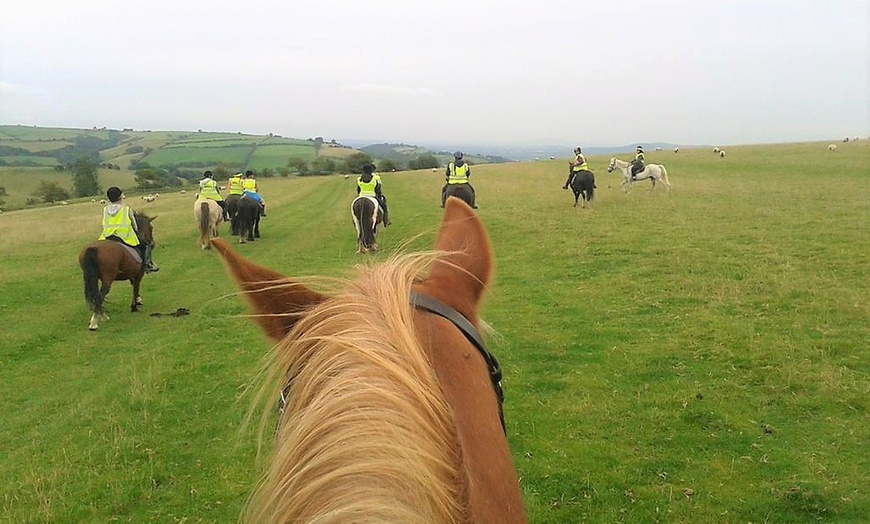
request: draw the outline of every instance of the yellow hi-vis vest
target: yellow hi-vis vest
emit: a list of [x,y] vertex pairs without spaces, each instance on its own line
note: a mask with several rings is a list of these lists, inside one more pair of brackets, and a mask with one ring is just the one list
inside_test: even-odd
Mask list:
[[97,240],[104,240],[110,236],[115,236],[119,238],[126,244],[134,247],[140,244],[138,237],[133,226],[133,218],[129,207],[122,205],[118,212],[112,215],[107,212],[108,206],[104,209],[102,221],[102,233]]
[[228,189],[230,195],[241,195],[243,192],[243,181],[241,177],[241,173],[232,176],[229,180]]
[[376,197],[375,189],[377,185],[377,181],[374,177],[368,182],[362,181],[361,177],[358,177],[357,182],[360,191],[359,195],[361,196]]
[[207,178],[200,181],[200,189],[199,198],[204,199],[210,199],[216,201],[222,201],[223,199],[219,193],[217,189],[217,183],[213,179]]
[[572,171],[576,172],[586,170],[588,170],[588,163],[584,155],[578,154],[575,158],[575,164],[572,168]]
[[468,176],[469,166],[466,162],[461,166],[456,167],[455,163],[451,162],[448,167],[449,169],[448,184],[464,184],[468,183]]
[[257,191],[257,183],[256,179],[252,178],[247,178],[243,180],[242,186],[244,190],[256,193]]

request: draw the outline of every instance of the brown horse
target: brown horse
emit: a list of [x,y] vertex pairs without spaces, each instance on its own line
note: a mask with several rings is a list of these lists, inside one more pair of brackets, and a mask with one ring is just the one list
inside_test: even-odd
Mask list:
[[221,207],[216,201],[209,199],[197,199],[194,203],[194,217],[200,233],[199,242],[203,250],[211,249],[210,238],[219,236],[218,227],[223,218],[223,213]]
[[[134,255],[125,244],[112,240],[99,240],[90,243],[83,248],[79,255],[79,264],[83,272],[85,299],[92,313],[89,325],[90,330],[97,330],[99,320],[109,320],[103,308],[105,298],[115,280],[129,280],[133,289],[130,310],[135,313],[142,302],[139,290],[141,281],[144,275],[144,267],[138,254]],[[154,246],[152,222],[158,217],[152,217],[136,212],[134,214],[138,227],[137,235],[141,244]]]
[[[480,339],[478,310],[493,271],[493,252],[485,229],[470,207],[454,197],[447,201],[434,253],[405,255],[365,269],[341,292],[327,297],[274,271],[246,261],[220,239],[212,240],[256,314],[253,318],[276,344],[258,400],[268,403],[280,395],[283,400],[274,451],[267,471],[248,508],[246,518],[256,523],[301,522],[515,523],[527,520],[501,417],[500,368]],[[270,410],[264,408],[260,431],[265,431]]]

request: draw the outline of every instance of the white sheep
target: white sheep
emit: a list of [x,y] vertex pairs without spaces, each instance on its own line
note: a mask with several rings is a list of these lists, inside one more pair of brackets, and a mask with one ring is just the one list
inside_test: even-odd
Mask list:
[[835,144],[831,144],[828,146],[828,150],[833,152],[837,150],[837,146]]

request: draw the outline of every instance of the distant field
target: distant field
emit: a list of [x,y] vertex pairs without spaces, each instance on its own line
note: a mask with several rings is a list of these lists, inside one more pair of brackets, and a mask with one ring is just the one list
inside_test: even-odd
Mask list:
[[65,141],[61,140],[35,141],[9,140],[0,138],[0,146],[10,146],[28,150],[34,152],[51,151],[72,145],[72,142]]
[[4,156],[0,155],[0,159],[10,165],[20,164],[18,165],[34,164],[40,166],[50,166],[59,165],[56,159],[48,157],[32,156]]
[[202,162],[213,163],[222,162],[243,165],[251,151],[251,146],[230,146],[226,147],[187,147],[158,149],[144,157],[143,161],[155,166]]
[[[648,160],[666,165],[674,190],[649,192],[645,182],[626,195],[619,190],[620,175],[605,172],[608,157],[590,156],[598,187],[592,209],[573,208],[571,193],[562,190],[567,160],[476,166],[473,177],[482,219],[492,238],[497,270],[482,315],[495,331],[486,340],[503,365],[507,433],[531,523],[829,523],[864,524],[870,515],[870,274],[870,164],[870,140],[826,151],[826,143],[728,147],[725,160],[702,149],[648,153]],[[134,199],[134,207],[155,215],[156,261],[162,269],[143,282],[144,311],[128,313],[129,285],[119,282],[108,297],[111,320],[89,333],[76,254],[99,230],[100,206],[89,202],[4,213],[0,218],[1,397],[7,407],[0,422],[1,521],[13,523],[72,522],[235,522],[261,470],[252,433],[242,428],[251,396],[244,394],[270,345],[253,325],[217,257],[197,247],[191,196],[173,192],[149,204]],[[429,248],[442,211],[438,208],[442,172],[381,173],[394,224],[379,234],[380,255],[357,256],[349,211],[355,183],[340,176],[261,179],[269,210],[259,241],[236,248],[254,261],[297,277],[353,275],[356,265],[382,260],[394,251]],[[188,317],[151,317],[187,306]]]
[[110,131],[100,130],[89,130],[57,128],[0,125],[0,139],[11,139],[23,141],[33,141],[62,140],[69,139],[84,135],[102,138],[108,138]]
[[310,145],[267,145],[257,147],[253,155],[247,168],[251,169],[258,170],[268,167],[274,169],[286,166],[289,158],[293,157],[297,157],[309,162],[315,159],[314,147]]
[[[67,172],[57,172],[53,168],[35,167],[0,167],[0,187],[6,187],[7,196],[0,196],[7,203],[0,208],[6,209],[23,207],[43,180],[57,183],[71,193],[72,189],[72,176]],[[100,182],[104,190],[113,185],[125,188],[136,187],[132,173],[99,168],[98,173]]]

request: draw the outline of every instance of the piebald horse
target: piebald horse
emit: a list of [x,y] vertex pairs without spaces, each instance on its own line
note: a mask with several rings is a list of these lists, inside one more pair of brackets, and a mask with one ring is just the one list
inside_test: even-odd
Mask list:
[[644,170],[636,174],[635,179],[632,181],[631,172],[631,163],[620,160],[616,158],[611,158],[607,167],[607,172],[612,172],[615,168],[619,168],[623,174],[623,179],[620,185],[624,192],[630,192],[633,182],[648,179],[652,182],[650,192],[655,188],[657,181],[661,181],[668,191],[670,191],[670,185],[665,167],[657,164],[645,164]]
[[480,304],[493,273],[493,252],[485,228],[470,207],[456,198],[449,198],[432,252],[396,256],[381,264],[359,268],[357,277],[336,294],[323,295],[277,272],[245,260],[220,239],[211,240],[254,312],[253,318],[275,344],[258,399],[264,407],[260,431],[268,433],[269,405],[280,396],[282,400],[273,451],[265,474],[246,510],[245,520],[258,523],[321,522],[482,523],[521,523],[527,521],[501,415],[501,370],[478,333]]
[[210,199],[197,199],[194,203],[194,217],[198,226],[199,234],[199,242],[203,250],[210,249],[210,238],[219,236],[218,227],[223,218],[223,213],[218,203]]
[[365,253],[369,251],[376,251],[378,248],[376,241],[378,226],[383,223],[383,212],[376,198],[367,196],[357,196],[352,202],[351,206],[352,218],[357,235],[358,253]]

